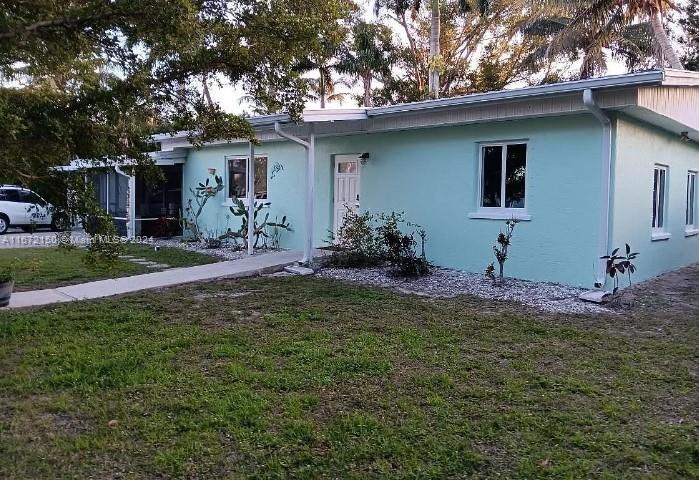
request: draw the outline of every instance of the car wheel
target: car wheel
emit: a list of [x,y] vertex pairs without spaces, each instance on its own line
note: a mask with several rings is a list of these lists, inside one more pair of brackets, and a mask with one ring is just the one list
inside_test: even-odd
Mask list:
[[5,215],[1,214],[0,215],[0,235],[2,235],[6,233],[9,228],[10,224],[9,220]]

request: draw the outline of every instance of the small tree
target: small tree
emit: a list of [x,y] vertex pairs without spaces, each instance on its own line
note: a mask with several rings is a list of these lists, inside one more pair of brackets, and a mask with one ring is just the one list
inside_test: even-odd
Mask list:
[[613,295],[617,295],[619,291],[619,277],[625,274],[628,275],[629,286],[632,285],[631,275],[635,273],[637,267],[632,263],[638,256],[639,252],[632,252],[629,244],[625,244],[625,255],[618,255],[620,248],[617,248],[609,255],[600,258],[607,261],[606,270],[607,275],[613,280]]
[[[504,278],[504,265],[508,258],[509,248],[515,227],[519,222],[519,220],[513,218],[506,222],[506,230],[498,235],[497,241],[498,245],[493,246],[493,250],[497,261],[499,265],[499,282],[502,282]],[[486,270],[486,276],[493,279],[495,283],[495,270],[494,263],[491,263]]]

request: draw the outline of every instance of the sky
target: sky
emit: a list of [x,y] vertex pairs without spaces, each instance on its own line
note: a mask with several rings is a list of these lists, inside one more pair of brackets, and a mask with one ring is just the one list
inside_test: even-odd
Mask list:
[[[215,81],[210,87],[212,98],[219,103],[225,111],[238,114],[247,113],[251,112],[251,106],[247,103],[241,100],[244,95],[244,91],[238,86],[227,84],[218,85]],[[359,0],[358,2],[363,10],[363,16],[366,21],[376,20],[373,13],[373,2],[376,0]],[[610,60],[608,67],[607,75],[613,75],[626,73],[625,65],[621,62]],[[356,108],[357,106],[353,98],[349,98],[341,104],[336,102],[330,102],[327,108]],[[315,109],[319,108],[318,102],[314,101],[309,101],[306,105],[306,109]],[[676,3],[680,8],[686,5],[687,0],[676,0]],[[343,89],[351,93],[360,93],[361,88],[358,86],[352,90]],[[401,38],[401,33],[398,28],[394,28],[397,37]],[[574,71],[576,67],[572,64],[569,70]],[[341,87],[339,91],[344,91]]]

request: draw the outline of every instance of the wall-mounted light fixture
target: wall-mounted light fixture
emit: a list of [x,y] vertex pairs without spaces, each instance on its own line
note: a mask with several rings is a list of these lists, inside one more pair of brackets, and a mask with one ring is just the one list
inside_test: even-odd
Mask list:
[[691,140],[689,136],[689,132],[687,131],[683,131],[685,132],[681,132],[680,137],[681,135],[681,140],[685,142],[690,142]]
[[370,157],[370,154],[367,152],[360,154],[359,158],[362,165],[366,165]]

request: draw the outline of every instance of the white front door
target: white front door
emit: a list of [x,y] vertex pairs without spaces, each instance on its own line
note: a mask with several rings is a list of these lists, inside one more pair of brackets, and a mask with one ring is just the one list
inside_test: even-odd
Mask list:
[[336,155],[334,161],[334,220],[333,231],[336,236],[338,231],[342,224],[348,209],[358,212],[360,207],[360,161],[358,153],[357,155]]

